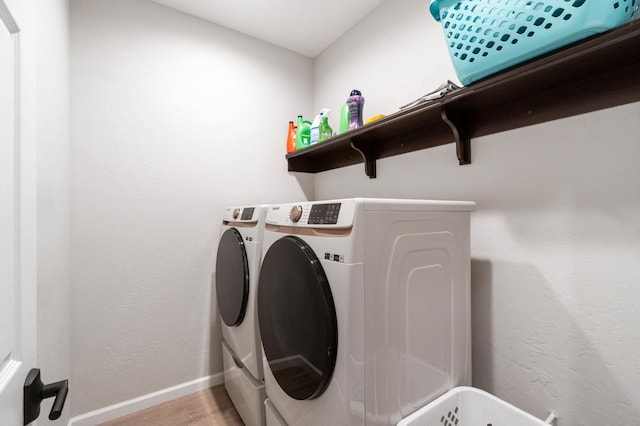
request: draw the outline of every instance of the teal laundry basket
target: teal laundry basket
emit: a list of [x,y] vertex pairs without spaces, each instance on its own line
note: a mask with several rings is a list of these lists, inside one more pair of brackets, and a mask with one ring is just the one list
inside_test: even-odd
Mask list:
[[441,22],[453,64],[461,83],[466,85],[527,60],[598,33],[603,32],[630,21],[638,15],[640,0],[431,0],[430,11],[434,18]]

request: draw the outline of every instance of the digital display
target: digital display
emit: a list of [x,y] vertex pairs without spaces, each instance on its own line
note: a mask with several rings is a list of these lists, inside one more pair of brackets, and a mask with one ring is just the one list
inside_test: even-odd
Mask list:
[[244,208],[240,219],[243,220],[251,220],[253,216],[255,209],[256,208],[253,207],[249,208]]
[[322,204],[312,205],[311,210],[309,215],[308,224],[312,225],[315,224],[325,225],[326,224],[337,224],[341,203],[332,203],[330,204]]

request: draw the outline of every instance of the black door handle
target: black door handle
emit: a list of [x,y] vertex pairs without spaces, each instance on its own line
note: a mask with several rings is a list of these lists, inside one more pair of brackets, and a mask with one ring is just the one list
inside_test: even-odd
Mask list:
[[65,403],[68,392],[68,380],[64,380],[46,385],[43,384],[40,377],[40,369],[31,369],[26,378],[23,390],[24,396],[24,425],[27,425],[36,419],[40,413],[40,405],[42,400],[51,397],[55,398],[49,417],[50,420],[55,420],[60,417]]

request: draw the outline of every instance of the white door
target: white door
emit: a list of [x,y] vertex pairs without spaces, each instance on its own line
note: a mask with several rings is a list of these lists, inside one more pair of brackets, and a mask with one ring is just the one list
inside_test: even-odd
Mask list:
[[20,41],[19,19],[25,2],[10,0],[0,0],[0,425],[18,426],[23,424],[23,384],[30,369],[35,367],[36,313],[35,272],[36,268],[35,247],[35,152],[32,138],[23,136],[30,133],[27,127],[32,119],[30,112],[26,113],[20,95],[25,86],[21,86],[22,74],[20,66]]

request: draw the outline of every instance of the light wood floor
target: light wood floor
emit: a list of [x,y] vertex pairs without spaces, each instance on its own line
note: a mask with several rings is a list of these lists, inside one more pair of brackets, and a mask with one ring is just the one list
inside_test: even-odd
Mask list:
[[243,426],[244,424],[225,390],[224,385],[220,385],[209,389],[202,391],[137,412],[127,416],[104,423],[99,426],[206,426]]

